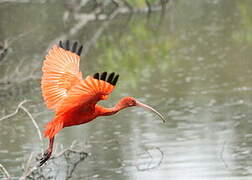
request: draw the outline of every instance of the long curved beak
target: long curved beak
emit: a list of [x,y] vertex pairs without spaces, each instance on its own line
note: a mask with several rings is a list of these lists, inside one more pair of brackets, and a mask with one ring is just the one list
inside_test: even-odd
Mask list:
[[145,104],[141,103],[138,101],[136,102],[136,106],[142,107],[146,109],[150,110],[155,113],[160,117],[163,122],[164,123],[165,123],[165,119],[163,115],[153,108]]

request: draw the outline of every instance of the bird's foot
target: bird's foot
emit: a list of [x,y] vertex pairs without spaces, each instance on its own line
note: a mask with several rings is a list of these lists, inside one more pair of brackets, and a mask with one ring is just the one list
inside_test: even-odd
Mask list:
[[47,149],[43,154],[43,155],[39,160],[39,166],[38,164],[39,167],[43,165],[50,157],[52,153],[52,150],[51,149]]

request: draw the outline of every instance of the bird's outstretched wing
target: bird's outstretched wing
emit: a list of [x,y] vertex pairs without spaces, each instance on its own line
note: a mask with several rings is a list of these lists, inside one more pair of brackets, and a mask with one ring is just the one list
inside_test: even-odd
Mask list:
[[85,80],[81,81],[69,90],[69,91],[66,97],[61,104],[57,109],[57,114],[58,114],[78,109],[82,111],[88,111],[93,108],[98,101],[107,99],[109,94],[113,91],[117,82],[119,75],[115,75],[115,73],[114,72],[109,74],[108,75],[106,71],[101,74],[97,73],[92,77],[88,75]]
[[77,84],[79,84],[82,80],[82,74],[79,70],[80,56],[83,46],[78,46],[77,42],[73,43],[71,48],[68,40],[64,45],[61,40],[59,45],[55,45],[49,50],[48,54],[45,58],[42,69],[43,73],[41,84],[43,98],[48,108],[55,111],[62,102],[67,96],[69,90]]
[[60,40],[59,46],[57,45],[53,46],[53,48],[49,50],[48,54],[45,59],[42,69],[43,73],[41,84],[43,97],[48,108],[54,110],[56,114],[59,114],[67,112],[71,110],[81,109],[84,111],[94,107],[96,103],[100,100],[105,100],[108,96],[113,90],[120,75],[115,75],[115,73],[107,74],[107,72],[103,72],[102,74],[96,73],[93,77],[87,76],[83,81],[82,74],[79,70],[80,56],[82,50],[82,46],[77,48],[78,45],[76,41],[70,49],[69,40],[64,45]]

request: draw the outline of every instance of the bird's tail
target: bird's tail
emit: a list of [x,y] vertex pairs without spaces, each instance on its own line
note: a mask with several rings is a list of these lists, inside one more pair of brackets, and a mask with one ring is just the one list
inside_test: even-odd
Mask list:
[[52,138],[63,128],[63,123],[60,119],[56,117],[57,118],[55,118],[51,121],[47,123],[45,127],[44,136],[51,139]]

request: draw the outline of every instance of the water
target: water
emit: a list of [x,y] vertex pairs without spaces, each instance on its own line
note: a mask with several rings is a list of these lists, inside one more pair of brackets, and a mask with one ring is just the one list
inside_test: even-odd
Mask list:
[[[252,27],[251,1],[226,1],[194,0],[192,1],[172,1],[169,5],[163,20],[160,22],[160,12],[153,13],[148,21],[145,14],[136,14],[131,17],[130,22],[128,14],[120,15],[111,21],[95,44],[81,60],[81,69],[85,75],[106,71],[115,71],[121,75],[116,89],[108,102],[101,102],[106,106],[112,106],[123,96],[133,96],[143,102],[156,108],[166,116],[167,123],[163,124],[156,116],[139,108],[130,108],[110,117],[101,117],[88,124],[64,129],[56,136],[56,152],[70,146],[74,140],[92,155],[77,167],[72,179],[161,179],[238,180],[252,179],[252,159],[250,155],[252,150],[251,118],[252,96],[252,62],[251,39]],[[90,41],[95,33],[102,25],[104,21],[92,22],[71,34],[80,20],[74,15],[82,13],[73,4],[55,3],[46,4],[40,3],[0,3],[0,22],[1,42],[8,40],[8,52],[6,56],[0,63],[0,89],[0,111],[1,117],[15,111],[19,103],[25,99],[30,100],[23,105],[31,113],[41,129],[54,116],[43,104],[40,88],[41,67],[42,61],[50,44],[63,37],[85,43]],[[21,109],[15,116],[0,122],[0,163],[5,166],[12,176],[17,176],[21,175],[22,164],[26,162],[32,152],[41,152],[41,143],[30,119]],[[48,145],[45,138],[43,149]]]

